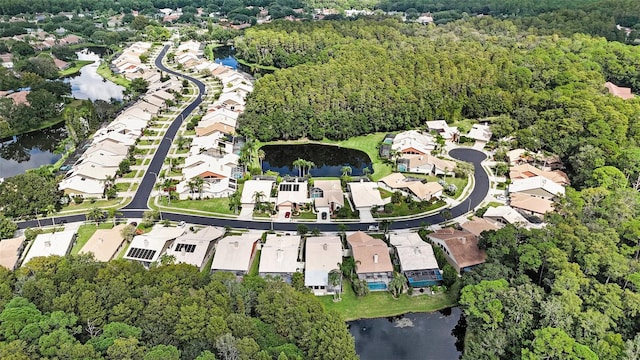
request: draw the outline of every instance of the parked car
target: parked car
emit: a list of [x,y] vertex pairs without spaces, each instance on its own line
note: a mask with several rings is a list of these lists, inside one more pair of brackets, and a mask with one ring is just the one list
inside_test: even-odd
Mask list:
[[368,231],[379,231],[379,226],[377,225],[369,225],[368,227]]

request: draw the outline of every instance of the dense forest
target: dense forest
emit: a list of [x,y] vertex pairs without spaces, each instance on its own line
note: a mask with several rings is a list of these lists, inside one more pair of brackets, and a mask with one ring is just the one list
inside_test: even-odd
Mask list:
[[265,280],[259,277],[247,277],[240,283],[230,274],[207,275],[190,265],[162,265],[147,271],[138,263],[125,260],[100,263],[86,256],[36,258],[15,272],[0,269],[0,359],[134,359],[175,360],[180,359],[221,360],[356,359],[353,341],[343,320],[335,313],[327,313],[311,293],[297,291],[281,281]]
[[402,23],[395,20],[303,23],[279,22],[246,31],[245,36],[236,41],[238,55],[253,62],[287,68],[259,78],[248,98],[246,110],[239,120],[241,132],[264,141],[273,139],[322,138],[343,139],[372,132],[401,130],[422,126],[426,120],[443,119],[452,122],[467,118],[492,120],[496,137],[514,134],[518,146],[534,150],[543,149],[558,154],[565,160],[575,176],[577,186],[585,185],[595,167],[612,165],[636,174],[637,168],[618,162],[634,156],[620,156],[626,152],[636,152],[640,137],[640,101],[636,99],[625,101],[609,95],[604,87],[606,81],[640,90],[640,51],[635,47],[578,34],[570,38],[555,36],[536,36],[519,30],[512,22],[488,18],[452,23],[434,28]]
[[580,192],[570,191],[557,212],[547,218],[548,225],[542,230],[527,230],[510,226],[494,232],[483,234],[481,244],[487,251],[488,261],[463,277],[466,287],[462,290],[460,302],[465,311],[468,326],[464,359],[638,359],[640,355],[640,243],[639,192],[628,188],[608,189],[604,187],[586,188]]

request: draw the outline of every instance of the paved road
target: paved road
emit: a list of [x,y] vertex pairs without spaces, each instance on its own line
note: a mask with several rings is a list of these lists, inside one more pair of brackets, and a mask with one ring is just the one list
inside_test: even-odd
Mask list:
[[[488,194],[489,186],[489,177],[480,163],[486,158],[485,153],[469,148],[459,148],[451,151],[450,155],[457,159],[473,163],[475,186],[468,198],[458,205],[450,209],[451,214],[453,218],[460,216],[477,207]],[[261,230],[274,230],[295,232],[300,223],[292,222],[280,223],[276,222],[213,218],[204,216],[181,214],[162,212],[163,218],[172,220],[204,225],[227,226],[234,228],[241,228]],[[391,224],[391,229],[398,229],[417,228],[426,225],[441,223],[446,220],[440,214],[437,214],[403,221],[396,221]],[[316,228],[323,232],[333,232],[338,231],[339,223],[304,223],[311,229]],[[145,210],[125,208],[121,210],[123,218],[141,218]],[[87,217],[84,214],[60,217],[55,220],[58,225],[61,221],[68,222],[84,221]],[[365,230],[374,223],[350,223],[346,225],[350,231],[359,230]],[[17,224],[21,229],[39,226],[35,219]],[[42,226],[51,225],[51,218],[39,219]],[[146,199],[142,199],[145,201],[144,205],[146,208]]]
[[[148,208],[147,204],[159,173],[170,148],[173,140],[178,131],[183,120],[187,118],[202,102],[202,96],[198,96],[197,99],[187,106],[176,118],[171,124],[165,134],[165,138],[161,141],[133,199],[123,210],[140,210]],[[155,60],[155,65],[164,72],[180,77],[188,79],[196,84],[201,94],[205,94],[205,84],[194,78],[174,71],[167,68],[162,64],[162,60],[166,54],[169,47],[166,44]]]
[[[488,175],[480,163],[487,157],[484,153],[470,148],[457,148],[448,153],[454,158],[472,163],[474,167],[475,186],[471,194],[460,204],[450,209],[452,219],[462,215],[478,206],[488,194],[490,184]],[[144,211],[148,209],[147,204],[156,182],[156,177],[160,170],[171,146],[171,142],[165,139],[160,143],[152,160],[132,201],[125,207],[120,210],[125,218],[142,218]],[[188,223],[247,229],[288,231],[295,232],[300,223],[294,222],[279,223],[277,222],[214,218],[202,216],[170,213],[162,212],[163,218],[175,221],[184,221]],[[407,220],[396,221],[391,224],[390,229],[405,229],[440,223],[446,220],[439,214]],[[173,140],[184,118],[188,117],[203,101],[200,95],[195,101],[188,105],[172,123],[165,134],[165,138]],[[167,68],[161,63],[168,49],[166,45],[156,59],[155,64],[158,68],[167,73],[190,80],[197,85],[202,95],[205,90],[205,85],[197,79],[174,71]],[[316,228],[323,232],[338,231],[339,223],[304,223],[311,229]],[[32,220],[17,223],[20,229],[31,227],[52,225],[52,218],[42,218],[38,221]],[[54,223],[86,221],[86,215],[75,215],[56,217]],[[369,225],[373,225],[377,223],[348,223],[347,226],[350,231],[367,229]]]

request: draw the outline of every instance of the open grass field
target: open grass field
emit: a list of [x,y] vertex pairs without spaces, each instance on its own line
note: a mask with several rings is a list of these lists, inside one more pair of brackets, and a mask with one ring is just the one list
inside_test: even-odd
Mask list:
[[402,294],[398,299],[394,299],[390,293],[385,291],[381,292],[372,292],[363,297],[357,297],[351,287],[350,283],[345,282],[343,286],[344,290],[341,301],[337,302],[333,302],[333,296],[318,297],[320,301],[327,310],[332,310],[336,311],[342,315],[346,321],[366,318],[389,317],[411,312],[430,312],[454,306],[456,305],[456,297],[453,295],[445,294],[410,296],[406,294]]
[[73,75],[79,72],[81,69],[83,67],[94,62],[93,60],[74,60],[69,67],[63,70],[59,71],[59,76],[62,77]]
[[[214,213],[234,215],[232,210],[229,209],[229,201],[227,197],[220,198],[197,200],[172,200],[169,205],[166,196],[160,200],[160,205],[165,207],[188,210],[196,210]],[[199,196],[196,193],[195,196]]]

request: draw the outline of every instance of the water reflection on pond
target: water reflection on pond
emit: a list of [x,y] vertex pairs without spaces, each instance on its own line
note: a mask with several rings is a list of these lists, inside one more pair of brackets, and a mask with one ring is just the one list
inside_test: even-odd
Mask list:
[[270,170],[278,172],[281,175],[287,175],[298,176],[298,169],[293,166],[293,162],[300,158],[314,163],[316,165],[310,171],[311,176],[316,177],[340,177],[343,166],[350,166],[352,169],[352,176],[362,175],[364,167],[371,169],[371,161],[367,154],[361,151],[353,149],[343,148],[336,146],[316,144],[304,144],[300,145],[266,145],[261,148],[265,153],[265,157],[263,161],[262,167],[264,171]]
[[430,359],[439,360],[451,360],[458,359],[461,354],[463,337],[465,326],[461,318],[461,311],[458,307],[431,313],[414,313],[388,318],[366,319],[349,322],[349,330],[355,339],[356,351],[361,360],[426,360]]
[[100,100],[110,101],[111,99],[122,100],[125,88],[105,79],[96,72],[100,64],[100,56],[94,52],[86,49],[76,53],[78,56],[78,60],[93,60],[94,63],[84,66],[78,75],[67,78],[64,81],[70,83],[72,90],[72,96],[77,99],[89,99],[93,101]]
[[63,121],[62,123],[46,129],[20,135],[13,138],[4,139],[0,140],[0,178],[5,178],[17,175],[25,172],[26,170],[54,163],[60,159],[61,155],[53,153],[60,142],[67,137],[67,132]]

